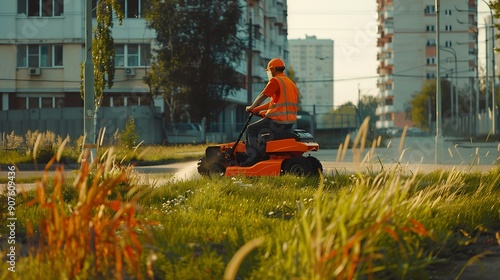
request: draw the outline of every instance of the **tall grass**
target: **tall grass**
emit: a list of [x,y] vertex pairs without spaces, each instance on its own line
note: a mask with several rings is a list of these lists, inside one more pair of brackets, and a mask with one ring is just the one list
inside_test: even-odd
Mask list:
[[[29,212],[21,221],[27,229],[27,236],[23,236],[29,247],[29,254],[18,261],[18,270],[9,279],[40,279],[110,278],[122,279],[127,275],[134,275],[139,279],[143,278],[144,271],[140,262],[143,252],[142,241],[151,239],[149,227],[152,223],[139,216],[140,210],[139,200],[149,189],[131,186],[130,168],[117,167],[113,163],[114,157],[111,151],[104,162],[96,161],[93,165],[87,161],[88,155],[84,156],[79,172],[73,184],[74,194],[69,199],[63,195],[64,166],[56,163],[53,186],[48,185],[48,170],[61,156],[62,147],[46,166],[46,172],[41,181],[37,182],[36,196],[19,207],[19,211]],[[125,196],[121,193],[125,187]]]
[[[254,178],[204,178],[187,181],[168,181],[153,188],[141,186],[132,167],[123,164],[123,157],[142,159],[198,154],[192,147],[173,148],[163,155],[159,147],[137,148],[124,154],[116,153],[115,149],[101,150],[94,166],[84,159],[78,174],[69,185],[65,178],[63,165],[58,163],[65,143],[47,166],[55,165],[56,171],[53,180],[46,173],[34,192],[25,193],[18,206],[19,238],[28,249],[18,261],[16,274],[1,274],[0,279],[136,279],[428,279],[435,269],[469,246],[473,246],[479,236],[486,233],[500,237],[500,169],[484,173],[452,171],[439,171],[423,174],[384,169],[379,173],[331,174],[318,178],[300,178],[289,176]],[[365,124],[355,142],[358,161],[365,146],[366,128]],[[484,256],[485,251],[469,258],[475,262]],[[0,246],[4,251],[6,242],[1,241]],[[5,261],[0,268],[6,272]]]
[[300,210],[295,220],[292,231],[282,231],[278,229],[267,236],[266,252],[261,259],[262,263],[257,272],[252,275],[252,279],[357,279],[361,278],[390,279],[428,279],[430,265],[444,261],[457,246],[466,244],[460,242],[460,236],[453,233],[459,229],[482,226],[486,228],[500,229],[500,191],[498,177],[500,173],[496,171],[486,176],[485,180],[471,192],[471,186],[464,184],[464,173],[441,174],[440,180],[423,187],[417,175],[407,178],[386,172],[369,179],[359,174],[356,183],[333,192],[325,190],[323,182],[320,184],[314,198],[315,203],[306,208],[300,201],[296,208]]

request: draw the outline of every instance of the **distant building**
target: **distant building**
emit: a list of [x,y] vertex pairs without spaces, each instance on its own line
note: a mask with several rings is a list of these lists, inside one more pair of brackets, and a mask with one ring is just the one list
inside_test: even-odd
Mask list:
[[[477,91],[478,45],[477,36],[477,1],[472,0],[464,1],[440,0],[440,42],[436,42],[436,14],[435,0],[390,1],[378,0],[378,59],[379,63],[378,72],[378,97],[379,105],[376,111],[378,118],[376,125],[380,128],[402,127],[406,125],[412,125],[411,120],[406,116],[412,96],[420,92],[426,80],[436,79],[437,49],[440,48],[440,73],[442,78],[448,79],[457,88],[457,92],[470,97],[471,102],[475,102],[474,98]],[[454,112],[442,112],[445,123],[457,110],[459,115],[468,115],[471,108],[458,108],[454,105]],[[456,102],[451,100],[442,100],[442,102]]]
[[315,113],[318,117],[332,112],[334,101],[334,89],[333,85],[334,75],[334,41],[330,39],[317,39],[316,36],[306,36],[306,39],[293,39],[289,40],[290,57],[287,69],[293,69],[295,75],[297,79],[297,83],[300,93],[300,102],[301,110],[309,112],[311,114]]
[[[3,2],[0,17],[0,55],[2,63],[0,70],[0,132],[23,134],[29,129],[50,130],[63,136],[69,133],[73,140],[83,133],[83,101],[80,95],[80,65],[85,59],[84,41],[85,35],[85,1],[61,1],[57,0],[37,1],[18,0]],[[162,143],[164,124],[162,124],[165,105],[163,97],[153,97],[143,79],[151,64],[151,50],[155,45],[155,31],[147,28],[142,5],[145,1],[122,0],[125,17],[122,25],[115,24],[113,28],[116,58],[116,72],[113,88],[105,90],[98,127],[107,127],[108,134],[123,126],[129,115],[143,119],[135,123],[146,142]],[[246,41],[250,39],[248,30],[252,30],[252,59],[251,92],[247,87],[248,83],[236,94],[227,98],[228,107],[219,117],[219,123],[208,125],[210,141],[223,141],[222,137],[237,135],[246,116],[245,107],[264,87],[267,79],[264,69],[271,58],[280,57],[288,61],[287,23],[287,0],[250,1],[240,0],[243,9],[242,26],[246,27],[239,36]],[[236,70],[247,80],[247,58],[235,63]],[[189,0],[185,5],[196,6],[203,2]]]

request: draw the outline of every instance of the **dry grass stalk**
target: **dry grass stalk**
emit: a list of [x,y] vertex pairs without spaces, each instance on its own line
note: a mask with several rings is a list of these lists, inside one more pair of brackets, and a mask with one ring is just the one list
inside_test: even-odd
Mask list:
[[[42,211],[40,218],[40,231],[39,250],[36,257],[41,261],[56,262],[62,263],[62,275],[73,279],[83,272],[90,263],[91,273],[95,277],[104,277],[114,273],[114,278],[121,279],[125,272],[125,267],[138,278],[142,278],[139,263],[143,248],[140,241],[138,232],[148,233],[147,223],[137,218],[136,213],[138,209],[137,201],[145,193],[137,192],[127,201],[108,198],[117,186],[128,182],[126,169],[104,179],[105,165],[97,163],[95,167],[90,166],[87,160],[82,161],[81,167],[74,184],[79,194],[77,204],[69,209],[62,196],[62,188],[64,180],[64,166],[56,164],[54,188],[51,194],[46,193],[48,186],[48,171],[50,167],[56,160],[55,155],[45,168],[45,174],[41,181],[37,183],[37,197],[26,205],[40,204]],[[95,168],[95,175],[93,181],[89,182],[92,169]],[[88,150],[84,158],[88,158]]]

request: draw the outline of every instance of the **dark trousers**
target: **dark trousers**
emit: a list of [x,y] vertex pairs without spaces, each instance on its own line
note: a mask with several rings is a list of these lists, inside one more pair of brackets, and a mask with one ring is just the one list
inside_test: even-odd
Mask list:
[[292,124],[279,124],[268,118],[262,118],[248,126],[246,135],[247,139],[246,146],[246,155],[250,157],[255,157],[264,156],[265,150],[261,151],[259,148],[259,140],[260,135],[267,133],[269,134],[268,140],[273,140],[275,134],[281,132],[285,130],[289,130],[292,126]]

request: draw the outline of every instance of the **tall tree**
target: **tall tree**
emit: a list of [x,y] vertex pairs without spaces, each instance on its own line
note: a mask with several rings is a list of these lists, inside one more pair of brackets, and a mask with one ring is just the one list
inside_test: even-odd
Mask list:
[[359,101],[358,104],[358,111],[360,119],[362,122],[366,117],[370,117],[369,123],[370,131],[372,131],[375,127],[376,120],[377,118],[376,113],[376,109],[378,105],[378,102],[376,97],[375,96],[367,95],[363,95]]
[[[92,51],[92,57],[94,65],[94,82],[95,104],[96,110],[100,107],[102,100],[105,88],[111,88],[114,83],[115,68],[114,63],[115,59],[114,44],[114,40],[112,36],[112,29],[114,25],[113,17],[116,15],[120,25],[124,17],[123,11],[120,5],[121,0],[92,0],[95,10],[97,26],[93,28]],[[82,98],[84,93],[84,85],[82,82],[80,87]],[[81,66],[81,77],[83,81],[83,63]]]
[[152,0],[152,9],[148,22],[148,26],[156,31],[158,47],[155,51],[155,61],[147,78],[147,82],[156,93],[161,93],[172,111],[171,116],[179,116],[180,109],[186,110],[193,121],[200,121],[204,116],[208,119],[214,118],[225,106],[223,100],[229,95],[233,94],[244,86],[242,76],[236,72],[235,68],[244,57],[245,44],[238,36],[243,29],[240,25],[242,14],[242,9],[237,0],[228,1],[216,0],[198,1],[196,5],[185,5],[190,1],[176,0]]
[[[436,118],[436,80],[428,80],[423,86],[421,92],[413,96],[410,102],[410,118],[415,125],[425,130],[430,130],[432,122],[435,122]],[[441,100],[451,100],[451,86],[449,81],[443,78],[441,80]],[[451,114],[451,106],[450,102],[442,102],[441,110],[443,118],[448,118]]]

